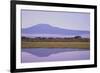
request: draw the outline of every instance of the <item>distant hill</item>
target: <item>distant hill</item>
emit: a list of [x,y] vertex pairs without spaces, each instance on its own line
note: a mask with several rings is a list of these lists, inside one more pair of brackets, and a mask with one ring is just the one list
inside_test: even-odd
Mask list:
[[37,25],[27,28],[22,28],[22,36],[37,37],[35,36],[39,37],[37,36],[43,37],[41,36],[46,37],[44,36],[49,37],[59,37],[72,36],[78,36],[89,37],[90,33],[89,31],[73,30],[65,29],[57,27],[52,26],[48,24],[37,24]]

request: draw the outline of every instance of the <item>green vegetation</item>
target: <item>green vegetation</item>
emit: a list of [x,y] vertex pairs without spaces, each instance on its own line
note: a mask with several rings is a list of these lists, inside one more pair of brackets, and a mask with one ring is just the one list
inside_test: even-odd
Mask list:
[[90,47],[90,39],[88,38],[79,38],[81,37],[77,38],[76,37],[74,38],[39,38],[41,37],[35,38],[29,38],[23,37],[22,40],[22,46],[21,44],[22,48],[85,48],[89,49]]
[[90,48],[90,43],[88,42],[24,42],[26,41],[22,42],[22,48]]

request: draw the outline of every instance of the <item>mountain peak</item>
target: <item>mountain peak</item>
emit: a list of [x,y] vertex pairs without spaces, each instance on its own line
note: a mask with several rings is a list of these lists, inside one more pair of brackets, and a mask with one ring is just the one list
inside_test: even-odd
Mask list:
[[34,26],[45,27],[43,26],[48,27],[53,27],[51,25],[47,24],[38,24]]
[[39,25],[50,25],[48,24],[42,23],[40,24],[36,24]]
[[58,28],[60,27],[55,27],[49,24],[45,24],[41,23],[43,24],[38,24],[28,28],[24,29],[22,29],[22,34],[34,34],[32,35],[39,34],[48,34],[55,35],[53,34],[58,35],[65,35],[63,36],[67,35],[65,36],[72,35],[77,36],[86,34],[87,35],[88,34],[89,36],[89,32],[87,31],[85,31],[73,30]]

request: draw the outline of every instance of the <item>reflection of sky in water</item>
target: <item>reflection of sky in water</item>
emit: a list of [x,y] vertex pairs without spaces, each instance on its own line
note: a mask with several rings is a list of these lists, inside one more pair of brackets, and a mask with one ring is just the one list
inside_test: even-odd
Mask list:
[[32,48],[34,49],[30,48],[32,49],[28,48],[24,48],[23,50],[22,48],[22,52],[27,52],[37,56],[43,57],[41,56],[48,56],[52,54],[61,53],[59,52],[64,52],[77,51],[83,51],[87,49],[79,49],[73,48],[75,49],[71,48],[66,48],[68,49],[64,48]]
[[21,58],[22,62],[36,62],[51,61],[60,61],[75,60],[85,60],[90,58],[90,54],[89,50],[85,49],[81,49],[69,48],[65,49],[67,48],[60,48],[62,49],[58,48],[60,49],[56,48],[33,48],[35,49],[29,48],[31,49],[25,48],[27,49],[22,49],[22,58],[21,56],[22,60]]

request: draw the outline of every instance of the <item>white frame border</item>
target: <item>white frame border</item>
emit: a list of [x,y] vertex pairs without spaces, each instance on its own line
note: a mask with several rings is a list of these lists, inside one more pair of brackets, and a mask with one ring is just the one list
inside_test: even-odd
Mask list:
[[[59,7],[45,6],[28,5],[18,5],[17,3],[16,8],[16,69],[32,68],[49,67],[62,66],[68,66],[81,65],[94,64],[94,9],[79,8],[64,7]],[[54,11],[65,11],[69,12],[67,11],[74,12],[84,12],[88,13],[86,12],[90,13],[90,40],[91,38],[90,43],[90,60],[86,60],[74,61],[65,61],[51,62],[41,62],[37,63],[39,62],[35,63],[37,62],[31,63],[21,63],[21,37],[20,39],[21,33],[21,28],[20,30],[21,26],[21,17],[20,12],[21,14],[21,9],[26,9],[35,10],[39,10]]]

